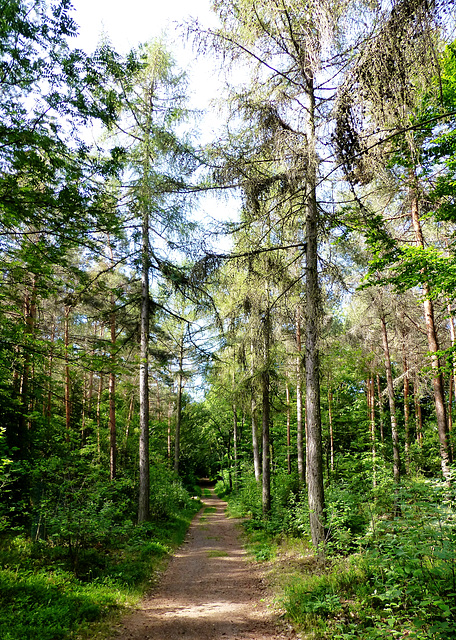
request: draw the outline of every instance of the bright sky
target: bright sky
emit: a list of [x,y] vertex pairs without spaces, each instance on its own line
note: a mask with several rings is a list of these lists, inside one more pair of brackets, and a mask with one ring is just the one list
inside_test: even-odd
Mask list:
[[107,36],[115,49],[121,53],[125,53],[132,48],[155,37],[165,34],[178,63],[183,68],[189,68],[190,79],[194,94],[192,102],[196,106],[201,107],[206,106],[208,101],[215,93],[213,87],[218,83],[207,81],[215,64],[207,59],[200,58],[196,60],[190,44],[183,41],[177,23],[181,23],[191,18],[197,18],[205,26],[214,26],[218,23],[215,15],[210,10],[210,0],[73,0],[74,17],[79,27],[79,35],[76,45],[88,52],[94,51],[101,37]]
[[[102,37],[108,37],[114,48],[121,53],[125,53],[139,44],[165,34],[178,65],[188,71],[190,84],[190,99],[189,106],[198,109],[207,109],[211,99],[219,96],[221,83],[216,73],[217,64],[209,58],[196,57],[189,42],[185,43],[180,34],[185,30],[179,29],[177,23],[182,23],[190,18],[198,18],[201,25],[208,27],[217,25],[217,18],[210,10],[211,0],[73,0],[74,18],[79,27],[79,35],[74,45],[89,53],[93,51]],[[232,202],[223,202],[207,196],[201,206],[198,217],[226,220],[238,215]],[[216,136],[215,130],[220,123],[215,115],[208,113],[199,128],[204,134],[199,143],[208,142]]]

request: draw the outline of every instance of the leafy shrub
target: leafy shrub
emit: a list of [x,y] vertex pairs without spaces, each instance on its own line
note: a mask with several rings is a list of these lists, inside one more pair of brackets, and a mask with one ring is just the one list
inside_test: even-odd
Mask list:
[[417,479],[398,490],[394,498],[400,506],[401,517],[393,518],[390,512],[376,516],[373,508],[371,526],[363,536],[359,535],[365,524],[361,502],[347,488],[335,487],[328,494],[328,510],[334,509],[333,519],[335,532],[346,531],[357,537],[362,546],[360,553],[333,564],[327,562],[322,575],[300,575],[286,587],[284,606],[289,616],[317,638],[344,640],[355,638],[370,640],[408,637],[417,640],[451,640],[456,637],[456,517],[453,511],[453,493],[443,483]]
[[159,520],[167,520],[179,511],[183,509],[187,509],[191,508],[191,499],[189,493],[185,490],[179,477],[164,464],[157,464],[151,467],[150,474],[151,518]]
[[238,517],[242,517],[246,516],[255,519],[262,519],[262,502],[261,485],[257,483],[253,475],[247,475],[242,479],[242,483],[237,492],[233,492],[229,498],[229,505],[230,513]]
[[332,551],[341,552],[345,554],[356,547],[357,543],[357,537],[364,532],[369,520],[363,512],[360,496],[356,494],[348,488],[341,485],[333,485],[326,491],[326,505],[329,546]]

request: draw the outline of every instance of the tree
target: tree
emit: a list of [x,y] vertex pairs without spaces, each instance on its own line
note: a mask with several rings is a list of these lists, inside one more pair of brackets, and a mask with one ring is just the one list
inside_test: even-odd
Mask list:
[[[277,210],[277,199],[282,202],[279,225],[299,219],[305,230],[306,264],[305,270],[306,292],[305,305],[307,456],[308,490],[312,535],[315,546],[321,548],[325,541],[323,480],[319,372],[319,344],[321,309],[318,256],[318,250],[322,229],[318,198],[320,125],[328,120],[323,105],[328,103],[327,85],[320,75],[323,53],[330,50],[334,42],[333,35],[337,30],[336,12],[331,3],[309,2],[305,7],[293,0],[268,1],[260,5],[250,0],[234,0],[215,4],[222,23],[221,30],[211,33],[212,42],[235,62],[241,58],[250,65],[252,80],[248,87],[238,92],[235,101],[238,106],[237,115],[242,114],[249,126],[258,121],[269,141],[265,151],[269,154],[260,158],[244,146],[235,170],[234,162],[230,164],[231,176],[238,185],[246,184],[254,196],[256,192],[267,201],[270,186],[274,185],[279,194],[268,202],[272,210]],[[332,87],[343,58],[334,55],[332,71],[326,69],[325,76],[330,77]],[[252,182],[247,170],[257,176]]]
[[[401,205],[408,207],[414,243],[418,250],[399,247],[410,240],[410,232],[403,229],[401,239],[391,236],[391,229],[382,228],[381,216],[372,215],[357,196],[370,234],[370,242],[376,249],[376,257],[370,271],[375,280],[376,269],[400,263],[398,271],[404,276],[400,288],[404,291],[407,269],[414,261],[420,275],[418,279],[423,289],[424,316],[433,373],[434,402],[439,434],[442,474],[449,483],[450,477],[447,427],[443,380],[440,367],[439,348],[430,280],[426,277],[428,270],[418,265],[417,257],[426,250],[420,210],[424,209],[425,180],[430,180],[432,172],[426,166],[426,141],[435,124],[442,118],[429,103],[429,93],[436,76],[440,88],[438,101],[442,98],[442,77],[439,62],[438,41],[435,35],[440,19],[447,7],[447,2],[431,4],[418,0],[410,3],[401,0],[394,3],[386,19],[381,22],[372,39],[363,49],[348,73],[339,95],[336,137],[341,161],[352,184],[379,183],[379,176],[389,187],[393,183]],[[384,162],[384,153],[390,154],[389,166]]]
[[140,437],[139,460],[140,476],[138,521],[142,522],[149,519],[149,390],[150,314],[154,307],[150,289],[151,274],[167,274],[171,279],[179,277],[178,270],[173,268],[166,256],[167,242],[170,247],[183,229],[182,223],[184,208],[183,199],[178,193],[184,189],[183,176],[194,168],[195,160],[188,147],[177,135],[176,130],[188,116],[185,107],[185,76],[176,69],[173,59],[162,42],[156,41],[141,48],[139,52],[141,67],[136,73],[122,79],[120,85],[123,96],[123,108],[120,121],[115,130],[119,140],[128,147],[126,180],[128,191],[128,198],[125,204],[121,201],[119,206],[127,208],[135,223],[134,238],[140,247],[133,264],[139,269],[141,282],[140,307],[140,352],[139,357]]

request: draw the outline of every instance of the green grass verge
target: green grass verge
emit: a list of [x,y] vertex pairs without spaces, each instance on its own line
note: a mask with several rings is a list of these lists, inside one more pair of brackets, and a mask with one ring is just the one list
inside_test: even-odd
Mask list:
[[112,548],[101,547],[79,550],[76,564],[74,558],[74,550],[44,542],[34,543],[24,536],[5,536],[0,544],[0,639],[5,640],[66,640],[70,638],[102,638],[108,620],[111,626],[126,608],[136,603],[143,594],[153,586],[158,574],[172,550],[183,541],[190,522],[200,505],[195,501],[193,509],[181,512],[164,523],[148,523],[133,528],[123,540],[115,540]]
[[[249,516],[244,523],[247,549],[256,561],[268,561],[268,579],[284,614],[307,640],[389,640],[393,638],[420,640],[454,640],[456,636],[456,518],[454,493],[440,481],[416,478],[403,485],[395,494],[400,505],[400,518],[392,515],[392,501],[386,503],[386,509],[381,501],[367,503],[359,496],[345,488],[333,488],[328,504],[328,511],[331,515],[331,537],[327,547],[326,559],[318,558],[313,551],[306,535],[298,539],[288,532],[296,528],[293,522],[284,518],[282,530],[278,531],[280,510],[276,506],[268,520],[263,520],[253,501],[234,495],[229,497],[229,511],[232,516]],[[365,512],[371,514],[368,520],[363,516]]]

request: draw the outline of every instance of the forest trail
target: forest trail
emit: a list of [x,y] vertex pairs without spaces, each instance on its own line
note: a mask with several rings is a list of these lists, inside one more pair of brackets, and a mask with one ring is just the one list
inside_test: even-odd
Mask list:
[[248,560],[240,542],[235,520],[227,518],[225,514],[226,503],[213,495],[204,498],[204,506],[193,521],[184,543],[171,560],[156,591],[143,600],[139,609],[123,620],[121,627],[112,640],[241,640],[289,640],[296,637],[293,632],[279,627],[277,618],[265,601],[266,592],[259,568]]

